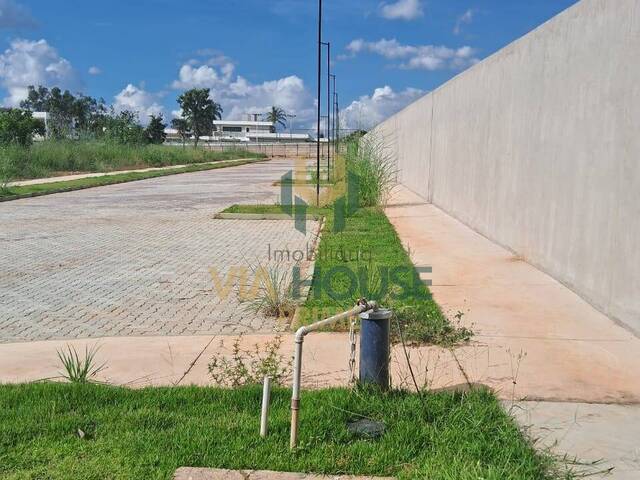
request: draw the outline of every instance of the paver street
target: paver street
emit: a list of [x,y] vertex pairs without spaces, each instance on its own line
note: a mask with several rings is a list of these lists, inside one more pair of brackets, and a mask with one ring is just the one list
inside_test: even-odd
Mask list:
[[213,214],[234,203],[258,203],[276,200],[278,189],[271,184],[292,167],[290,162],[281,160],[216,170],[171,176],[10,202],[0,204],[0,269],[0,343],[38,340],[114,336],[177,335],[271,332],[277,327],[275,320],[248,312],[233,293],[224,299],[217,295],[210,271],[214,267],[223,277],[231,267],[267,262],[267,247],[302,249],[312,240],[315,224],[309,228],[306,236],[296,231],[292,221],[213,220]]

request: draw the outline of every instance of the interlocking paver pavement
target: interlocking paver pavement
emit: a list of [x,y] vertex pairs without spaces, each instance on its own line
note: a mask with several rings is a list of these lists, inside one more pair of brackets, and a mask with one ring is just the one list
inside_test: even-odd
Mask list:
[[302,250],[312,238],[315,225],[311,225],[306,236],[298,232],[291,221],[214,220],[212,214],[233,203],[257,203],[274,200],[278,190],[271,183],[291,167],[288,161],[271,162],[167,177],[9,202],[0,204],[0,342],[114,336],[229,334],[273,331],[277,326],[275,320],[248,312],[234,294],[222,299],[214,287],[210,269],[215,268],[223,276],[232,267],[266,262],[268,246]]

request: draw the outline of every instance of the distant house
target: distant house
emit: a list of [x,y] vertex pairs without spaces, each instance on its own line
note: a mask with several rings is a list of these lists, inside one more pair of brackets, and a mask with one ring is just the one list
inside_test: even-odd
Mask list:
[[[311,141],[312,137],[308,134],[277,133],[273,123],[266,121],[258,121],[255,115],[250,115],[247,120],[217,120],[213,122],[213,131],[211,136],[206,136],[200,137],[200,141],[215,143],[233,142],[260,143],[301,143]],[[176,129],[166,128],[167,142],[182,142]]]

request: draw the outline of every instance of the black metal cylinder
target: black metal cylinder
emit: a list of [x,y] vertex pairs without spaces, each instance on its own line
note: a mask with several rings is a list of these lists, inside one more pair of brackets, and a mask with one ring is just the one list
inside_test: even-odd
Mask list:
[[380,310],[367,312],[360,314],[361,321],[359,377],[360,383],[365,384],[373,384],[384,390],[388,389],[390,385],[389,363],[390,355],[390,319],[392,315],[391,310],[380,309]]

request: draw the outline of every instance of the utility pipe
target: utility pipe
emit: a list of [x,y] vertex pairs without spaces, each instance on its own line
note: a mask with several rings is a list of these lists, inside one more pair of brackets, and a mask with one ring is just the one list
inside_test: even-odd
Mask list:
[[270,402],[271,378],[265,375],[263,382],[263,392],[261,414],[261,420],[260,435],[263,439],[267,436],[268,430],[268,422]]
[[310,325],[301,327],[296,331],[295,338],[294,370],[293,375],[293,389],[291,403],[291,420],[290,443],[290,448],[293,449],[297,446],[298,432],[298,416],[300,401],[300,392],[302,361],[302,349],[305,336],[310,333],[345,319],[352,317],[369,310],[377,310],[377,303],[374,301],[369,302],[363,299],[359,301],[357,306],[350,310],[314,323]]

